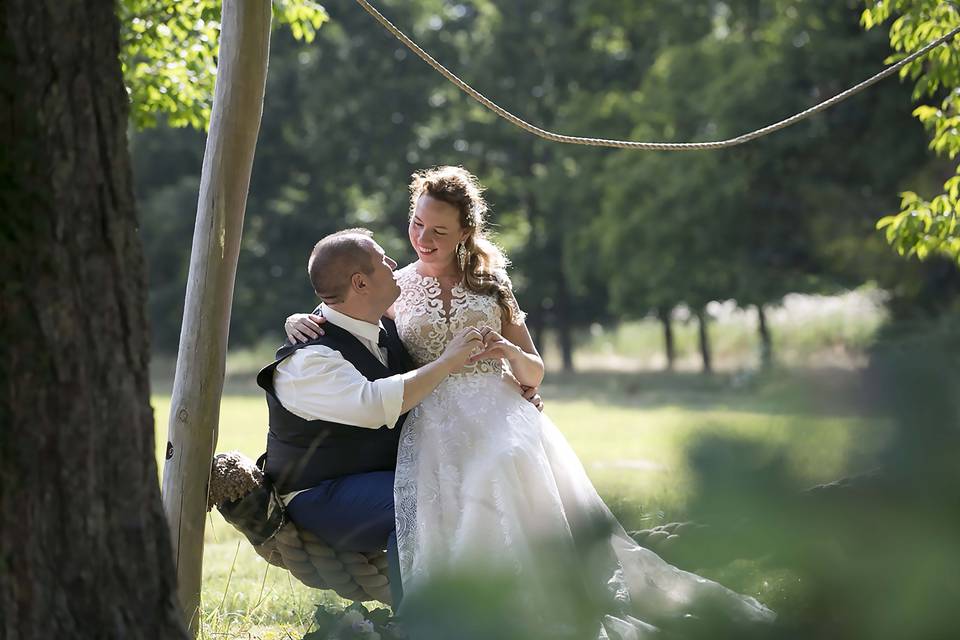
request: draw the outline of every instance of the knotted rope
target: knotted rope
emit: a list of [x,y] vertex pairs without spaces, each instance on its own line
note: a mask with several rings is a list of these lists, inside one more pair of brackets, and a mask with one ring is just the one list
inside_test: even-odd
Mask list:
[[399,41],[454,85],[483,106],[508,122],[534,135],[553,142],[580,145],[645,150],[672,151],[710,150],[737,146],[788,127],[832,107],[897,72],[905,66],[955,37],[960,31],[959,26],[910,55],[860,83],[808,109],[765,127],[729,139],[718,141],[678,143],[660,142],[644,142],[565,135],[549,131],[528,122],[513,114],[486,97],[446,68],[386,18],[366,0],[355,0]]
[[254,462],[237,452],[216,455],[212,466],[208,504],[208,510],[216,506],[226,520],[246,536],[258,554],[271,564],[287,570],[303,583],[313,588],[333,590],[343,598],[356,601],[376,600],[391,605],[386,553],[382,551],[363,553],[338,551],[310,532],[298,529],[294,523],[283,516],[283,509],[275,495],[265,486],[263,473]]

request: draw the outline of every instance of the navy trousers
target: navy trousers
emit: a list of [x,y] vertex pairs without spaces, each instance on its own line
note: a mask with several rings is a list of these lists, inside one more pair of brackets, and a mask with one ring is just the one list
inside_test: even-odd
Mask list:
[[328,480],[295,496],[287,506],[287,512],[297,526],[313,533],[338,550],[364,552],[387,550],[389,578],[394,610],[399,606],[402,593],[396,537],[393,493],[394,471],[380,471],[339,477]]

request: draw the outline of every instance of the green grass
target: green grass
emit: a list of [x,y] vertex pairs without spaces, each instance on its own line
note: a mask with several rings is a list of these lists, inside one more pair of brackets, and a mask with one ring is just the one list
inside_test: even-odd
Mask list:
[[[628,530],[685,518],[692,489],[690,471],[683,452],[701,436],[715,434],[734,435],[760,443],[773,455],[782,454],[801,485],[825,481],[866,467],[886,435],[882,424],[860,417],[853,403],[858,383],[854,372],[835,370],[796,374],[777,373],[762,382],[722,376],[604,373],[586,373],[572,376],[552,375],[543,389],[549,415],[568,438],[600,492]],[[215,513],[210,518],[205,536],[203,602],[205,637],[250,638],[300,638],[309,626],[316,603],[341,604],[331,593],[314,591],[294,582],[287,573],[265,564],[241,537]],[[259,395],[226,395],[222,404],[218,451],[239,450],[253,459],[263,451],[267,408]],[[157,427],[157,456],[162,461],[170,396],[154,396]]]
[[[204,537],[203,582],[201,595],[203,615],[202,638],[261,638],[265,640],[301,638],[312,622],[313,612],[317,604],[346,604],[332,593],[309,589],[292,578],[289,573],[269,565],[258,556],[245,538],[230,525],[215,510],[209,515]],[[226,395],[221,405],[220,429],[217,451],[239,450],[254,459],[263,451],[266,432],[266,404],[259,395]],[[153,399],[157,432],[156,451],[162,469],[170,401],[169,395],[155,395]]]

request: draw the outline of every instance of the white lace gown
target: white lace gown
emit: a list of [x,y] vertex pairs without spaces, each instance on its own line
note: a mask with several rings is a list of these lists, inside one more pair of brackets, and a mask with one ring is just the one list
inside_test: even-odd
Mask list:
[[[433,577],[480,570],[507,573],[520,585],[517,602],[557,625],[569,608],[565,595],[603,592],[605,617],[596,637],[642,638],[657,631],[651,623],[687,615],[695,602],[708,600],[735,620],[771,620],[774,614],[754,599],[734,593],[721,585],[671,566],[654,553],[637,545],[625,532],[602,501],[568,443],[545,413],[539,413],[503,376],[504,364],[486,359],[448,378],[407,417],[399,448],[395,486],[398,547],[404,591],[409,596]],[[454,287],[449,310],[444,309],[437,279],[420,275],[412,264],[397,272],[401,293],[393,308],[400,336],[418,366],[436,359],[453,336],[467,326],[501,328],[501,310],[493,297],[473,293],[461,286]]]

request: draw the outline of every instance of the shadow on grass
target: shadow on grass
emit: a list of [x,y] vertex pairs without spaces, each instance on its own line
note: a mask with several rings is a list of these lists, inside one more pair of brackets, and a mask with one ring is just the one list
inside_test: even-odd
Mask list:
[[866,398],[861,370],[825,367],[819,368],[705,374],[689,372],[622,372],[616,371],[550,372],[541,388],[545,400],[586,401],[628,408],[653,408],[676,406],[695,411],[731,410],[776,415],[792,415],[854,417],[867,417],[873,413]]

